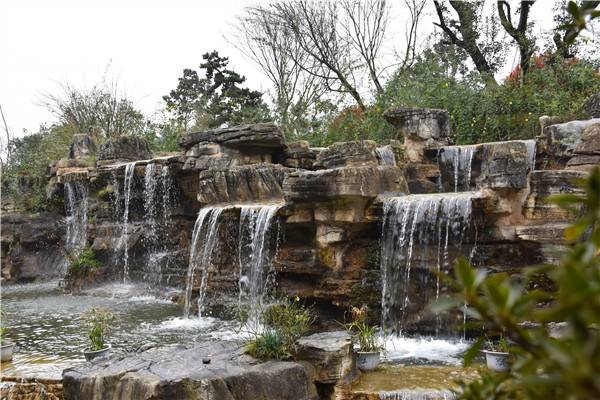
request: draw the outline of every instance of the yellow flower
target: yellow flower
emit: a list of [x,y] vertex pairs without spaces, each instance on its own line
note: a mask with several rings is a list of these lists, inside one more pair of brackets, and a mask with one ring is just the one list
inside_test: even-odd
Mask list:
[[300,300],[299,296],[296,296],[294,300],[296,301],[294,302],[299,302]]
[[529,120],[529,118],[525,118],[525,122],[528,122]]

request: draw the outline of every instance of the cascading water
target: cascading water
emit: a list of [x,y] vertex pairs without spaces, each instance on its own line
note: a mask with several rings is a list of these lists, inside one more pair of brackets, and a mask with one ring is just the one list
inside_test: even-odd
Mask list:
[[[381,243],[382,299],[382,323],[384,328],[401,333],[408,322],[418,321],[425,316],[423,308],[429,301],[439,298],[441,290],[439,273],[448,270],[452,261],[450,251],[461,253],[463,243],[470,232],[473,191],[447,194],[415,195],[385,198],[383,205],[383,219]],[[436,327],[441,323],[436,316]]]
[[402,390],[394,391],[385,391],[379,392],[379,400],[429,400],[438,399],[449,400],[453,400],[457,398],[456,394],[449,390],[427,390],[407,389]]
[[281,208],[281,204],[272,204],[268,205],[250,205],[241,207],[239,226],[239,243],[238,254],[240,266],[239,285],[239,306],[245,303],[248,307],[248,323],[257,325],[264,305],[264,296],[268,286],[268,263],[272,254],[270,245],[275,231],[273,221],[277,211]]
[[126,282],[129,278],[129,267],[128,263],[129,253],[128,238],[129,228],[128,224],[129,220],[129,207],[131,195],[132,184],[134,176],[136,162],[131,162],[126,164],[125,168],[124,183],[124,204],[121,225],[121,236],[117,247],[118,251],[123,251],[123,281]]
[[160,254],[161,247],[159,243],[157,232],[158,215],[159,211],[157,201],[158,175],[156,171],[156,167],[154,163],[146,164],[144,179],[144,207],[145,215],[144,219],[149,225],[144,237],[145,246],[147,250],[147,261],[144,267],[144,281],[151,281],[156,284],[160,284],[161,278],[161,267],[160,263],[161,259]]
[[381,165],[388,166],[396,166],[396,162],[395,157],[393,150],[391,146],[387,145],[387,146],[376,147],[376,152],[379,158],[380,162]]
[[536,140],[533,139],[529,140],[525,140],[521,141],[527,146],[528,161],[530,168],[530,172],[535,170],[536,158]]
[[[184,315],[187,319],[190,315],[191,307],[192,288],[194,284],[195,272],[198,267],[202,268],[202,272],[198,300],[198,316],[201,316],[204,308],[204,299],[208,280],[208,276],[212,255],[217,242],[219,225],[218,220],[223,211],[228,207],[206,207],[200,210],[194,226],[191,244],[186,286],[186,293],[184,309]],[[201,246],[202,251],[198,253],[198,246]]]
[[[471,189],[471,174],[473,157],[477,146],[471,145],[466,146],[458,146],[444,147],[438,156],[438,163],[447,164],[451,162],[453,167],[453,188],[454,192],[467,191]],[[443,183],[440,177],[440,186],[443,187]]]
[[66,248],[71,256],[78,256],[85,247],[87,242],[88,201],[88,188],[86,182],[76,181],[65,182],[66,198]]

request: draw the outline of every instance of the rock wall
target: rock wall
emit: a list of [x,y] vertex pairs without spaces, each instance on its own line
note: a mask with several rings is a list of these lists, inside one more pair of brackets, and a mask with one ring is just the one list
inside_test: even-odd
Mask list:
[[[239,222],[241,205],[280,202],[276,218],[280,226],[275,256],[270,262],[280,293],[314,301],[322,316],[339,318],[348,305],[369,304],[377,319],[381,302],[380,242],[382,234],[383,201],[387,197],[409,194],[477,190],[478,203],[473,209],[474,232],[466,239],[465,248],[475,248],[473,260],[477,265],[495,270],[517,271],[525,266],[556,259],[556,250],[564,246],[562,231],[575,217],[544,201],[548,194],[578,191],[571,178],[585,176],[590,167],[598,164],[599,119],[546,126],[543,136],[534,141],[510,141],[466,147],[450,146],[452,142],[447,113],[441,110],[396,109],[388,115],[405,139],[403,145],[392,143],[396,166],[382,159],[373,141],[337,143],[327,148],[312,148],[305,142],[286,144],[281,131],[273,124],[250,125],[187,134],[181,141],[183,152],[151,159],[148,146],[138,139],[120,138],[99,147],[100,161],[93,167],[81,160],[89,155],[90,140],[78,136],[70,160],[62,160],[51,167],[48,196],[63,199],[65,181],[85,182],[89,192],[87,242],[105,265],[95,279],[144,281],[156,285],[185,287],[192,231],[199,209],[227,204],[218,227],[219,244],[212,260],[207,291],[208,303],[216,308],[236,302],[239,281]],[[64,233],[64,216],[41,216],[31,219],[3,214],[2,251],[4,280],[23,281],[56,276],[57,267],[48,266],[47,259],[59,265],[59,245]],[[200,283],[197,275],[192,293],[196,296]]]

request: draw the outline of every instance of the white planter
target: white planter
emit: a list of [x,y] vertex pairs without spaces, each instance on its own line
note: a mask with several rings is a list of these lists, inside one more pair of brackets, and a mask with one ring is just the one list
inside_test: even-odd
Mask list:
[[11,361],[13,357],[14,345],[15,347],[14,343],[6,342],[0,346],[0,361],[3,362],[7,361]]
[[90,361],[94,359],[99,357],[104,356],[110,353],[112,347],[111,344],[107,344],[106,347],[100,350],[93,351],[89,350],[88,349],[84,350],[84,355],[87,361]]
[[507,352],[499,352],[484,350],[483,352],[486,357],[486,364],[488,368],[493,371],[504,372],[510,370],[510,365],[509,358],[510,354]]
[[380,362],[380,354],[379,350],[374,352],[357,352],[357,365],[360,370],[366,371],[370,371],[374,370],[379,366]]

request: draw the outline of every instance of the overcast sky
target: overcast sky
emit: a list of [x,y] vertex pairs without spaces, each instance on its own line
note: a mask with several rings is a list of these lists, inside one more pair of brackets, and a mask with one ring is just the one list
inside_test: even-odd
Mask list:
[[[248,77],[248,86],[254,89],[268,90],[268,83],[256,68],[225,40],[224,35],[233,31],[231,25],[249,1],[237,0],[202,1],[198,0],[105,0],[101,1],[77,0],[0,0],[0,102],[11,130],[18,136],[24,129],[35,131],[41,122],[52,122],[55,118],[40,105],[43,94],[60,90],[59,82],[68,82],[74,86],[89,87],[98,82],[109,67],[108,77],[118,79],[119,85],[143,112],[151,115],[162,103],[161,97],[175,87],[183,68],[197,68],[204,52],[216,49],[222,54],[230,57],[232,68]],[[535,15],[547,24],[551,19],[551,8],[548,0],[540,0],[534,9]],[[399,43],[397,20],[402,11],[396,9],[392,14],[392,27],[390,43]]]

